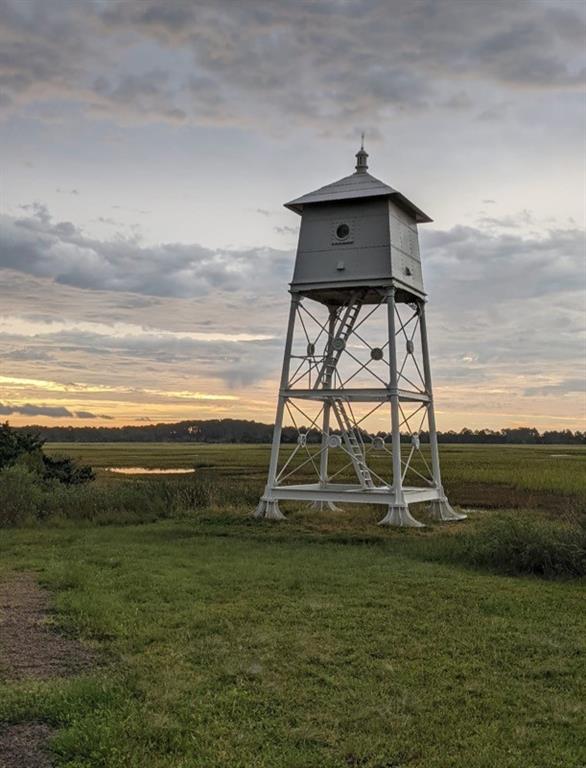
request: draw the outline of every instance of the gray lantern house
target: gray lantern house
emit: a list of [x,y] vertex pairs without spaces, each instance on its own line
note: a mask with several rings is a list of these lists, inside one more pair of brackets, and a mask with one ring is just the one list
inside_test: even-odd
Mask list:
[[[417,227],[432,220],[399,192],[367,173],[367,155],[363,145],[357,154],[355,173],[289,202],[286,207],[302,216],[293,280],[290,286],[291,303],[267,486],[256,511],[257,518],[285,519],[279,507],[279,500],[311,501],[315,507],[335,509],[336,502],[383,504],[388,508],[380,523],[384,525],[421,526],[409,510],[409,504],[429,502],[432,519],[456,521],[465,517],[451,509],[442,487],[435,421],[425,315],[425,301]],[[374,437],[363,428],[375,410],[378,420],[383,409],[388,408],[387,431]],[[300,414],[304,421],[293,447],[281,443],[284,418],[296,425]],[[334,453],[349,469],[351,480],[338,481],[342,470],[332,471]],[[377,344],[368,338],[368,328],[383,334],[384,343]],[[306,413],[309,402],[320,410],[314,417]],[[295,351],[295,340],[300,335],[302,350]],[[368,408],[366,416],[360,418],[356,410]],[[429,437],[429,444],[422,445],[421,432]],[[388,478],[380,467],[388,466]]]

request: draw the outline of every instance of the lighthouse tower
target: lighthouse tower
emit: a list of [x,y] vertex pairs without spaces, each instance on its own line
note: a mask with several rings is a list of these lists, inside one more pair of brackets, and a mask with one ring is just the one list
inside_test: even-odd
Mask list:
[[379,524],[419,527],[408,506],[427,501],[433,519],[447,521],[463,519],[449,505],[441,481],[426,324],[424,292],[417,227],[432,220],[402,194],[368,173],[368,155],[362,145],[356,156],[355,173],[287,203],[286,207],[302,216],[293,279],[290,286],[291,302],[267,485],[256,511],[256,518],[285,519],[279,507],[279,500],[310,501],[315,507],[335,509],[337,502],[380,504],[386,508]]

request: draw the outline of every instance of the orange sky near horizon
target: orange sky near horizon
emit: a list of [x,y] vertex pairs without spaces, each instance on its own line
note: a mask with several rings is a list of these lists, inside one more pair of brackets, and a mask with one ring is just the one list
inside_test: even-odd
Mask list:
[[[140,425],[204,419],[246,419],[273,424],[279,380],[273,379],[252,391],[239,396],[233,390],[210,392],[131,391],[123,392],[103,387],[96,393],[81,385],[58,385],[54,382],[34,381],[7,382],[6,377],[0,377],[0,388],[11,393],[11,402],[20,405],[35,404],[53,408],[65,407],[72,412],[89,412],[98,414],[96,418],[84,419],[74,417],[32,416],[17,413],[2,417],[15,426],[37,425],[52,426],[117,427],[127,425]],[[486,428],[495,430],[511,427],[536,427],[539,431],[569,429],[573,431],[586,429],[586,419],[580,416],[578,402],[568,402],[568,398],[556,398],[554,403],[551,396],[532,397],[530,403],[521,393],[528,384],[521,376],[514,376],[497,386],[483,391],[464,385],[435,385],[436,417],[439,431]],[[378,414],[367,423],[372,431],[389,429],[386,414]],[[576,416],[568,414],[575,407]],[[109,418],[99,418],[102,412]]]

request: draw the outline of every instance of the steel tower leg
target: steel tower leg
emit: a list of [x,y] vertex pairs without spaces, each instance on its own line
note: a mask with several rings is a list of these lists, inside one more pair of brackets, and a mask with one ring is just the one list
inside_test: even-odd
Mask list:
[[[328,481],[328,455],[329,449],[328,445],[330,421],[331,404],[329,400],[325,400],[323,410],[321,451],[320,456],[320,487],[325,488]],[[332,341],[334,337],[336,318],[337,316],[335,307],[329,306],[328,337],[325,353],[327,357],[332,354]],[[314,510],[323,511],[323,510],[340,511],[340,508],[333,503],[328,501],[315,501],[310,503],[309,507]],[[324,381],[323,387],[328,389],[331,385],[331,375],[330,380]]]
[[290,359],[297,309],[299,301],[299,296],[293,293],[291,302],[281,378],[273,438],[267,485],[255,512],[255,517],[276,520],[284,520],[285,517],[279,508],[278,500],[273,498],[272,491],[276,481],[283,418],[286,399],[283,393],[287,389],[290,367]]
[[390,371],[390,387],[392,439],[393,489],[393,499],[384,518],[378,523],[382,525],[406,527],[423,527],[423,524],[418,521],[411,515],[402,490],[402,475],[400,429],[400,419],[396,341],[395,312],[395,287],[389,290],[387,297],[387,305]]
[[425,312],[425,301],[419,304],[421,342],[426,393],[429,399],[427,409],[433,479],[439,494],[439,499],[432,501],[430,505],[430,515],[434,520],[443,521],[455,521],[465,519],[466,515],[455,512],[449,503],[442,486],[434,408],[431,371]]

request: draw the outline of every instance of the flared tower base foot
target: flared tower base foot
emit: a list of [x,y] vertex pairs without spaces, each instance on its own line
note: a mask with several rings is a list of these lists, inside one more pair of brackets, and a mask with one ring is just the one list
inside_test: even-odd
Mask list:
[[309,510],[321,512],[324,511],[340,512],[343,510],[332,502],[326,501],[313,501],[308,506]]
[[467,518],[467,515],[461,513],[457,513],[451,506],[445,496],[443,499],[435,500],[430,503],[429,513],[431,518],[435,521],[441,521],[445,522],[462,520]]
[[425,527],[424,524],[415,519],[411,514],[407,505],[389,505],[387,513],[383,519],[379,521],[379,525],[385,526],[408,527],[412,527],[416,528]]
[[279,507],[278,501],[274,500],[261,499],[254,514],[255,519],[266,519],[270,520],[281,521],[287,519],[281,511]]

